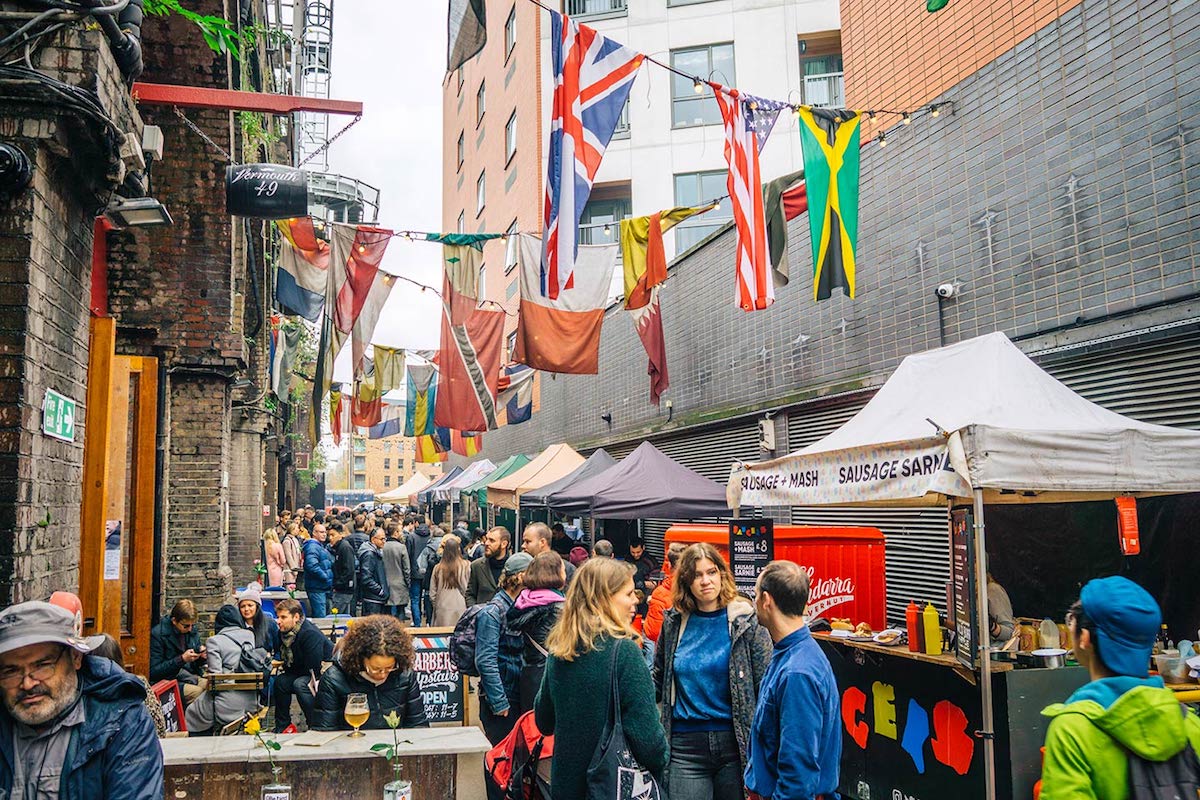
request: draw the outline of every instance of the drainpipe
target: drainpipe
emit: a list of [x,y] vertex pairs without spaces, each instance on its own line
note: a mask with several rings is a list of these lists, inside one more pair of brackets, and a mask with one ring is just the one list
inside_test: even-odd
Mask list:
[[141,27],[144,17],[143,0],[127,0],[127,2],[105,7],[97,2],[91,13],[108,39],[114,58],[126,79],[127,85],[131,85],[141,74],[143,70],[141,35]]

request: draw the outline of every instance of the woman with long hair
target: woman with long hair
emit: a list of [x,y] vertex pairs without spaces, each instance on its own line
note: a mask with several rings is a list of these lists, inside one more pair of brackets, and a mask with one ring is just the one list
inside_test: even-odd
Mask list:
[[608,720],[616,680],[619,696],[623,732],[633,757],[659,780],[668,761],[667,742],[655,709],[653,685],[642,657],[639,638],[630,626],[637,604],[631,565],[611,558],[593,558],[585,562],[577,571],[568,589],[560,618],[548,636],[545,674],[535,702],[535,721],[540,732],[556,735],[552,767],[552,797],[579,798],[587,796],[587,770]]
[[470,564],[461,554],[461,544],[458,536],[448,535],[443,538],[441,560],[433,569],[430,585],[430,594],[433,611],[432,626],[437,627],[451,627],[455,625],[466,609],[465,591],[468,583]]
[[255,647],[261,647],[273,654],[278,654],[280,646],[280,633],[277,624],[274,619],[263,612],[261,604],[261,594],[257,588],[249,587],[237,596],[237,609],[241,618],[242,626],[252,633]]
[[367,695],[370,717],[360,728],[368,730],[389,728],[384,717],[393,712],[398,713],[403,728],[428,727],[422,696],[416,675],[412,670],[414,651],[411,637],[396,618],[386,615],[372,615],[356,619],[340,642],[332,665],[322,674],[315,703],[313,728],[319,730],[348,730],[352,727],[344,719],[345,704],[350,693]]
[[303,527],[297,523],[287,522],[283,528],[284,532],[280,537],[281,544],[285,561],[285,569],[283,575],[284,585],[291,584],[296,584],[298,588],[302,585],[303,575],[303,560],[301,542],[297,532]]
[[274,528],[269,528],[263,534],[264,545],[265,565],[267,572],[267,587],[280,587],[284,585],[284,572],[287,566],[283,547]]
[[733,576],[721,554],[709,543],[692,544],[680,555],[673,579],[673,607],[665,612],[652,672],[657,697],[661,702],[662,724],[671,747],[666,786],[673,800],[742,800],[744,793],[742,778],[747,760],[747,749],[760,685],[773,652],[770,635],[758,622],[753,604],[738,595]]
[[524,574],[523,589],[507,613],[509,627],[523,637],[522,665],[519,688],[521,714],[532,709],[544,673],[547,651],[545,646],[548,635],[559,618],[564,600],[563,593],[566,578],[564,560],[556,551],[549,551],[537,555]]

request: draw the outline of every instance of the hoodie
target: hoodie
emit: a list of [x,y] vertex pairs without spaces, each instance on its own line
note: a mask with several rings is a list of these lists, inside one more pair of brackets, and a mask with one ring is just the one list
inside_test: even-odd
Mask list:
[[412,532],[406,535],[406,543],[409,549],[410,563],[412,571],[412,579],[414,583],[422,583],[426,573],[419,565],[419,558],[431,538],[430,528],[425,523],[417,526]]
[[[96,797],[159,800],[163,797],[163,757],[153,723],[144,705],[146,690],[142,681],[107,659],[88,655],[78,673],[86,718],[72,734],[64,763],[59,796],[60,800],[89,800]],[[12,792],[14,756],[13,723],[6,711],[0,711],[0,796],[19,797],[21,792]]]
[[1128,764],[1126,750],[1150,762],[1164,762],[1178,754],[1189,744],[1200,753],[1200,718],[1183,708],[1170,689],[1165,688],[1159,677],[1142,679],[1120,676],[1090,682],[1078,690],[1064,703],[1049,706],[1041,712],[1051,719],[1046,735],[1041,800],[1091,800],[1123,800],[1128,797]]
[[523,637],[523,663],[525,667],[543,668],[546,657],[538,647],[545,649],[546,640],[552,627],[558,621],[565,597],[560,593],[549,589],[530,590],[526,589],[521,592],[513,606],[507,612],[507,623],[509,628]]

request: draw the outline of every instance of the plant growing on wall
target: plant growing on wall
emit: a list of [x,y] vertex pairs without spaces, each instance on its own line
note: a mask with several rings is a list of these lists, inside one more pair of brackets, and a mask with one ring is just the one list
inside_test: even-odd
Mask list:
[[243,38],[229,21],[219,16],[200,14],[183,7],[178,0],[144,0],[144,10],[147,15],[162,17],[176,14],[191,22],[199,28],[208,46],[216,53],[231,53],[234,58],[239,58]]

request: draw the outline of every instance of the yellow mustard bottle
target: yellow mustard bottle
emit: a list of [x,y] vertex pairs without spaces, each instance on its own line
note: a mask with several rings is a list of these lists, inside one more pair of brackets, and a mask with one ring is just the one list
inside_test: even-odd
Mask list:
[[932,604],[928,603],[922,612],[922,624],[924,632],[925,652],[931,655],[940,655],[942,651],[942,638],[938,613]]

